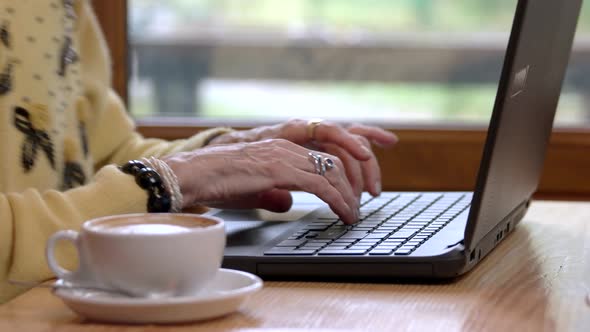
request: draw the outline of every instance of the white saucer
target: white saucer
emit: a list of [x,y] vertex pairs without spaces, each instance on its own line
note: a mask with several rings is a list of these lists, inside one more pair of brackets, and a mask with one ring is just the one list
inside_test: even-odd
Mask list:
[[206,290],[194,296],[186,296],[160,299],[142,298],[132,298],[110,294],[105,292],[63,288],[55,289],[54,294],[63,300],[66,305],[75,312],[82,316],[93,320],[110,322],[143,324],[150,323],[175,323],[201,320],[221,316],[237,310],[247,297],[262,288],[262,279],[250,273],[228,269],[220,269],[215,278],[211,282]]

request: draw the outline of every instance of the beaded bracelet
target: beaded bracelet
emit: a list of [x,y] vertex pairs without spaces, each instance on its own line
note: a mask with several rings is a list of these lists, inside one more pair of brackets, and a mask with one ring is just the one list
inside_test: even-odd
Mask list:
[[170,193],[171,197],[171,207],[170,212],[181,212],[183,205],[183,197],[179,185],[178,179],[168,164],[161,160],[152,156],[148,158],[142,158],[141,160],[145,165],[154,170],[159,174],[163,182],[166,191]]
[[169,212],[172,206],[171,195],[165,188],[161,177],[157,172],[140,161],[136,160],[132,160],[120,167],[122,172],[133,175],[137,184],[142,188],[148,192],[149,197],[147,207],[148,212]]

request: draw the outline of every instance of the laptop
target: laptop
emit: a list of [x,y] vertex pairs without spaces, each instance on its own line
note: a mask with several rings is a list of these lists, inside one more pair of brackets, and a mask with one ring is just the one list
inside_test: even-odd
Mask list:
[[582,0],[519,0],[517,6],[474,192],[384,192],[378,197],[362,196],[361,219],[356,225],[345,226],[325,204],[312,205],[313,209],[297,220],[278,222],[265,221],[254,211],[212,210],[208,213],[226,219],[227,245],[223,262],[224,267],[252,272],[266,279],[343,279],[440,278],[451,278],[469,271],[510,234],[525,215],[538,184],[555,113],[571,50]]

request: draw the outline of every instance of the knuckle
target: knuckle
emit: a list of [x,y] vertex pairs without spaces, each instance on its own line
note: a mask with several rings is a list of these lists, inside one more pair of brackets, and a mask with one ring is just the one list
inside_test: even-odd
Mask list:
[[332,159],[335,164],[337,169],[342,170],[344,170],[344,164],[341,158],[337,156],[329,156],[328,158]]
[[365,137],[361,135],[356,135],[357,140],[362,144],[367,147],[371,146],[369,140]]
[[339,124],[329,121],[323,121],[322,120],[321,125],[325,131],[339,131],[341,128]]
[[284,128],[289,131],[294,130],[298,128],[304,127],[306,124],[307,123],[303,120],[298,118],[293,118],[295,119],[291,119],[284,123]]
[[339,202],[339,195],[336,189],[332,188],[327,188],[329,189],[325,189],[323,195],[329,203],[333,204]]
[[347,129],[351,130],[352,129],[356,129],[362,126],[361,125],[361,124],[357,122],[352,122],[354,123],[350,123],[347,127]]
[[331,126],[332,130],[334,130],[339,134],[343,135],[347,135],[349,134],[348,131],[339,124],[335,123],[330,123],[329,125]]

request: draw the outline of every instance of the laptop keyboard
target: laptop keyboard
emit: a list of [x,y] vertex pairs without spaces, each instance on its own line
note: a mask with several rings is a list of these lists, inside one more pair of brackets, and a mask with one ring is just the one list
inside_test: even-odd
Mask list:
[[353,225],[344,225],[334,213],[328,211],[297,231],[289,237],[264,253],[266,255],[327,255],[369,255],[373,256],[388,255],[409,255],[461,213],[468,208],[471,202],[472,193],[385,193],[380,196],[374,198],[368,195],[363,195],[360,213],[359,222]]

